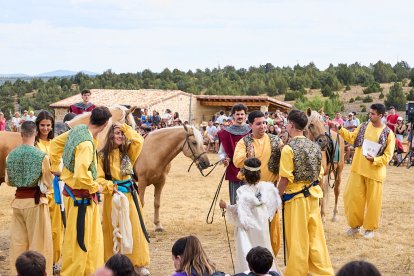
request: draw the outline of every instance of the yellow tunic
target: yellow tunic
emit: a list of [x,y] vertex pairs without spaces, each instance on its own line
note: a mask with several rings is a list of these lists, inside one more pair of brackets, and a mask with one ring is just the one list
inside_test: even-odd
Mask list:
[[[256,159],[257,157],[261,162],[261,177],[260,181],[266,181],[276,183],[278,175],[271,172],[268,167],[268,162],[270,158],[271,154],[270,142],[270,138],[265,134],[262,138],[258,139],[253,139],[253,146]],[[270,224],[270,235],[273,252],[275,257],[276,257],[280,248],[280,222],[279,212],[276,212],[274,217]],[[246,158],[246,146],[243,139],[240,139],[236,145],[233,157],[233,162],[236,168],[241,168],[244,166],[244,162]]]
[[[387,139],[386,148],[383,155],[374,158],[373,162],[369,161],[363,156],[362,147],[355,148],[355,152],[347,185],[344,192],[344,209],[348,224],[352,228],[363,226],[367,230],[374,230],[378,228],[382,205],[382,183],[386,176],[386,166],[393,156],[395,144],[395,135],[391,130]],[[374,142],[378,142],[381,133],[385,126],[377,128],[369,122],[363,138]],[[357,129],[351,132],[343,128],[338,133],[349,143],[354,143],[361,125]]]
[[[327,249],[319,207],[319,198],[323,197],[322,189],[319,185],[310,187],[309,191],[311,195],[305,198],[302,192],[290,200],[284,203],[285,230],[285,234],[287,249],[287,263],[285,276],[294,275],[328,275],[334,275],[334,273]],[[279,175],[288,179],[288,184],[284,192],[289,194],[301,191],[305,186],[309,186],[312,182],[306,181],[294,182],[294,175],[293,150],[289,145],[285,145],[282,150]],[[323,169],[322,167],[318,178],[321,180],[323,176]]]
[[[12,275],[17,275],[15,268],[15,261],[19,255],[28,250],[36,251],[42,254],[46,259],[46,271],[48,275],[52,275],[53,259],[52,234],[49,211],[47,207],[48,201],[46,197],[41,197],[38,205],[35,204],[33,198],[21,199],[14,199],[11,205],[13,212],[10,231],[11,235],[10,248],[10,258]],[[52,185],[53,176],[50,172],[50,162],[48,156],[45,156],[42,163],[42,173],[41,182],[48,187],[49,191]],[[5,181],[9,186],[10,185],[6,170]]]
[[[114,189],[114,182],[105,179],[105,174],[103,164],[103,158],[99,156],[98,165],[98,183],[103,186],[104,199],[103,212],[103,218],[102,225],[104,241],[104,257],[105,263],[113,254],[113,229],[111,217],[112,207],[112,197]],[[138,215],[131,193],[125,193],[129,201],[129,214],[132,227],[133,239],[133,249],[132,254],[125,254],[130,259],[134,266],[141,267],[147,267],[150,261],[149,246],[142,231]],[[128,153],[131,163],[134,164],[141,151],[144,140],[142,136],[129,126],[123,123],[121,130],[124,134],[126,138],[130,140],[131,144]],[[122,175],[120,166],[121,162],[119,149],[117,148],[110,152],[111,174],[113,180],[127,180],[133,177],[130,175]],[[141,214],[143,214],[141,205],[140,207]]]
[[[84,275],[89,275],[95,272],[98,267],[102,266],[104,262],[103,253],[103,238],[98,205],[92,201],[91,205],[87,206],[85,217],[85,231],[84,242],[88,252],[84,252],[79,246],[77,240],[77,233],[76,226],[77,222],[78,208],[74,206],[74,201],[69,197],[64,197],[64,202],[66,210],[67,224],[62,250],[62,267],[61,276]],[[97,181],[94,181],[91,173],[88,169],[91,163],[96,161],[96,155],[90,142],[86,141],[79,144],[75,150],[75,160],[74,173],[72,173],[65,167],[62,169],[61,178],[67,185],[73,189],[86,189],[91,194],[98,192],[99,188]],[[60,171],[59,165],[64,150],[64,146],[70,132],[66,132],[52,140],[50,148],[51,168],[52,172],[56,172]],[[95,149],[97,141],[94,138]]]
[[[52,230],[53,250],[53,264],[57,264],[60,259],[63,239],[63,227],[60,210],[60,206],[55,203],[54,196],[54,190],[51,186],[50,192],[47,197],[48,199],[48,203]],[[49,155],[50,147],[50,140],[43,140],[39,139],[37,143],[37,148]]]

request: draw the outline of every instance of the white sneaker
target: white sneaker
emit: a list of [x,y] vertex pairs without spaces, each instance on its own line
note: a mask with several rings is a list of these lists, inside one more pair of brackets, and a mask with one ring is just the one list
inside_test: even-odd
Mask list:
[[354,228],[350,228],[345,232],[346,236],[353,236],[359,233],[360,233],[360,228],[358,227]]
[[366,230],[364,234],[364,238],[368,239],[372,239],[374,236],[374,232],[371,230]]
[[137,274],[140,276],[148,276],[150,275],[150,271],[147,268],[143,267],[139,267],[135,269]]

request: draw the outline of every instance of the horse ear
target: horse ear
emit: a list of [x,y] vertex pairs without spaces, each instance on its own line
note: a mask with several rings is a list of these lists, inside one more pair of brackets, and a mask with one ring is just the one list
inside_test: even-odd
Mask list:
[[308,117],[311,116],[311,112],[312,112],[311,108],[307,108],[306,113]]
[[318,112],[318,113],[322,115],[324,111],[322,106]]
[[129,114],[134,112],[137,107],[138,106],[134,106],[132,107],[126,111],[126,115],[130,115]]
[[188,132],[187,125],[185,124],[183,124],[183,126],[186,132]]

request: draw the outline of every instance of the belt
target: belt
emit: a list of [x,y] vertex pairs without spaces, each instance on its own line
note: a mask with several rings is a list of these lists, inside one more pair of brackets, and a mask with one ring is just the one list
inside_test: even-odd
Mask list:
[[295,193],[289,194],[283,194],[282,199],[283,202],[286,202],[290,200],[296,196],[297,195],[303,193],[304,195],[304,197],[306,197],[310,196],[309,188],[310,190],[310,188],[319,184],[319,180],[317,180],[313,182],[310,184],[312,185],[306,186],[301,190]]
[[[85,220],[86,210],[87,206],[91,205],[92,199],[95,203],[99,202],[96,194],[89,194],[89,191],[82,189],[72,189],[67,185],[65,183],[63,194],[66,196],[70,196],[74,201],[74,206],[78,208],[77,223],[76,230],[77,228],[77,240],[78,244],[83,251],[87,253],[87,250],[84,242],[85,230]],[[76,199],[80,197],[82,199]]]
[[113,183],[118,185],[118,191],[124,193],[132,193],[134,189],[133,184],[133,183],[132,179],[129,179],[125,180],[113,180]]
[[40,202],[40,197],[46,197],[46,195],[42,193],[41,192],[39,187],[32,187],[28,188],[17,188],[15,195],[16,200],[17,199],[21,199],[34,198],[35,204],[39,204]]

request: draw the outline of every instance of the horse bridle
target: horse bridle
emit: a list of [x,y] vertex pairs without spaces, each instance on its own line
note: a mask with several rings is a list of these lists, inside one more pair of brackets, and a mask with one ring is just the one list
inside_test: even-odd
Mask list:
[[[185,143],[184,141],[182,148],[181,146],[181,151],[183,151],[185,146],[188,145],[186,146],[190,149],[193,159],[193,160],[189,167],[187,172],[189,172],[193,164],[197,162],[204,154],[207,154],[206,150],[198,155],[196,155],[190,144],[189,137],[193,136],[195,137],[194,133],[194,129],[192,129],[193,131],[193,133],[189,133],[187,128],[184,125],[184,128],[186,132],[186,136]],[[214,167],[206,174],[204,174],[202,169],[200,168],[198,164],[197,163],[197,167],[203,177],[206,177],[212,173],[212,172],[215,168],[222,160],[220,160],[215,163],[207,167]]]

